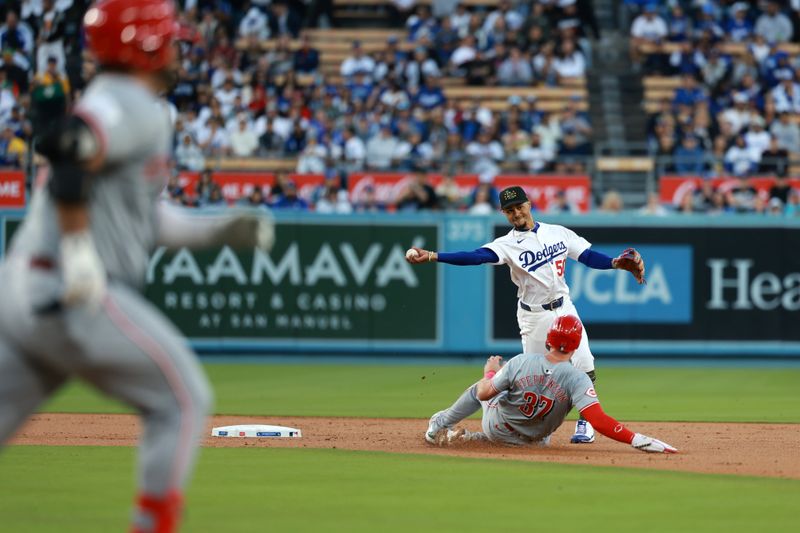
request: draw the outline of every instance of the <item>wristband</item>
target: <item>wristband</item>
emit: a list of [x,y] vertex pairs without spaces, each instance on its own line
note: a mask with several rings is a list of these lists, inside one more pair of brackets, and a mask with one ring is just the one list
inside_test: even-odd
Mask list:
[[490,380],[496,375],[496,372],[494,371],[488,371],[484,373],[484,378]]
[[434,252],[429,251],[428,254],[428,262],[431,262],[432,260],[432,253]]

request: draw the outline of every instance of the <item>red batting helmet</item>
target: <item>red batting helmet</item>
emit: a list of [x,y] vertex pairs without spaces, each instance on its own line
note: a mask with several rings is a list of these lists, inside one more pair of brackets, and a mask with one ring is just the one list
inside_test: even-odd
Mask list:
[[173,42],[178,29],[173,2],[169,0],[98,0],[85,14],[84,23],[89,47],[96,57],[100,65],[104,66],[156,72],[163,69],[173,61],[175,52]]
[[583,327],[580,321],[576,316],[570,315],[566,315],[556,318],[548,331],[546,341],[547,345],[562,352],[571,352],[576,350],[579,346],[582,337]]

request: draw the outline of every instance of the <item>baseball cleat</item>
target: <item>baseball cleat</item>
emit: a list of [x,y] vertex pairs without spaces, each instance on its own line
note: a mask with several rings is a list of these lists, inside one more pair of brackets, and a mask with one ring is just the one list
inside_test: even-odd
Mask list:
[[593,443],[595,440],[595,433],[593,428],[589,422],[583,419],[579,419],[576,424],[574,435],[571,437],[570,442],[574,444],[584,444]]
[[430,418],[429,425],[425,434],[425,440],[429,443],[435,445],[441,445],[442,441],[446,440],[447,432],[447,427],[437,424],[437,418],[445,411],[439,411]]

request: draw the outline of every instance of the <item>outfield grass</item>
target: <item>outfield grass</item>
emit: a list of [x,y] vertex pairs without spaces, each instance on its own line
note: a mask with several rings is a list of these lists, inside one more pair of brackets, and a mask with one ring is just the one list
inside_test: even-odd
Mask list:
[[[210,364],[205,366],[213,383],[217,398],[216,412],[223,414],[295,416],[413,417],[426,418],[433,412],[450,404],[465,387],[480,377],[480,368],[475,366],[337,365]],[[800,422],[800,395],[796,392],[800,379],[800,369],[648,368],[600,368],[598,372],[597,389],[606,411],[624,421],[687,421]],[[70,385],[42,410],[57,412],[126,412],[125,408],[79,385]]]
[[[204,449],[189,497],[184,532],[340,531],[344,532],[545,531],[665,531],[712,532],[792,531],[796,526],[795,508],[800,496],[800,481],[704,475],[611,468],[326,450],[252,449]],[[133,455],[132,448],[15,446],[0,456],[0,512],[3,530],[19,533],[124,531],[132,497]]]

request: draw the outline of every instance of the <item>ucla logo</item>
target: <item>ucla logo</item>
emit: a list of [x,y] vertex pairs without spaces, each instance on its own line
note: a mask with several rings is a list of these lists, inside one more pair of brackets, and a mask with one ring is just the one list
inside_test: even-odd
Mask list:
[[548,263],[552,259],[557,256],[566,253],[567,248],[563,241],[562,241],[552,245],[547,245],[540,251],[535,253],[531,251],[524,251],[519,256],[519,260],[523,269],[525,269],[530,272],[534,271],[544,264]]

